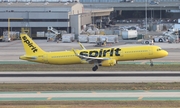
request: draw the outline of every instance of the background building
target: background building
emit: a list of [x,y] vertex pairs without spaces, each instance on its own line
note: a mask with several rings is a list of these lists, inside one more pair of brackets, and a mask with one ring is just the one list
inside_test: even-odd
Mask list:
[[[17,2],[4,2],[0,3],[0,35],[2,35],[3,31],[8,30],[8,26],[9,27],[11,31],[21,31],[21,28],[29,28],[30,35],[35,38],[37,31],[42,31],[46,32],[48,27],[50,26],[55,28],[59,30],[64,30],[68,32],[69,33],[75,33],[77,36],[80,32],[82,24],[83,25],[91,23],[91,14],[85,13],[83,13],[83,6],[82,4],[77,2],[67,3],[56,2],[56,3],[50,2],[52,3],[46,2],[19,2],[15,1]],[[9,21],[9,26],[8,24]]]

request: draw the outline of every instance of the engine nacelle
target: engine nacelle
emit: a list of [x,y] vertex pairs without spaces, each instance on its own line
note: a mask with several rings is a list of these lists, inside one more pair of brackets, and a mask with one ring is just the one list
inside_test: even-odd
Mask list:
[[114,66],[116,64],[116,60],[114,59],[109,59],[111,60],[106,60],[101,62],[99,65],[100,66],[108,66],[106,67],[110,66]]

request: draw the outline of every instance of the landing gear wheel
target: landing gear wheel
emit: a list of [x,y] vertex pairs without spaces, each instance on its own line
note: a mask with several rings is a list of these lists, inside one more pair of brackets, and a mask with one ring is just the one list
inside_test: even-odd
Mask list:
[[97,67],[99,66],[95,65],[96,70],[99,68]]
[[153,64],[152,60],[150,60],[150,61],[150,65],[152,68]]
[[150,65],[152,68],[153,64],[153,63],[151,63]]
[[91,69],[94,71],[96,71],[98,68],[98,66],[96,65]]

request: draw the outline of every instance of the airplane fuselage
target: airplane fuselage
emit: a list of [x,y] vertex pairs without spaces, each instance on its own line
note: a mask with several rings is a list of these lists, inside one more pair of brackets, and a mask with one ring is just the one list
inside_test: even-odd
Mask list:
[[[90,57],[102,57],[114,59],[117,61],[122,61],[137,60],[154,59],[164,57],[166,54],[167,53],[163,50],[157,50],[160,48],[156,46],[145,45],[147,46],[135,46],[131,47],[113,48],[106,48],[98,49],[80,50],[76,50],[78,54]],[[69,50],[71,51],[50,52],[46,52],[35,56],[34,54],[33,59],[25,58],[24,59],[26,60],[43,63],[58,64],[74,64],[87,63],[75,55],[73,51]],[[34,59],[35,58],[37,59]]]

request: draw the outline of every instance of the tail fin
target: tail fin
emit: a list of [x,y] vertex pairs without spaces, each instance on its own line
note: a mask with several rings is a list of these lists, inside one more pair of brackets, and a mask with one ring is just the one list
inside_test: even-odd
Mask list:
[[23,33],[21,34],[20,35],[22,42],[22,43],[24,47],[24,49],[26,53],[26,55],[39,55],[37,54],[42,53],[46,52],[44,51],[30,38],[27,34]]

